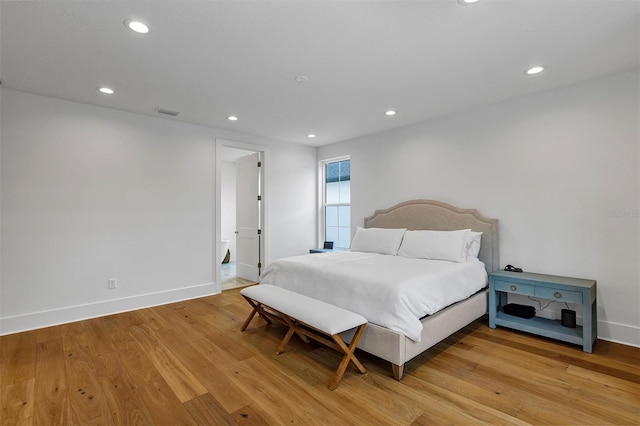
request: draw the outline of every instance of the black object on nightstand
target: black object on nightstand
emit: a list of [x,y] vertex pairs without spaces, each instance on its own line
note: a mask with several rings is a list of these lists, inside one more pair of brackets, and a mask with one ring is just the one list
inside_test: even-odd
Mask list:
[[561,325],[565,327],[574,328],[576,328],[576,311],[568,309],[562,309],[561,312]]

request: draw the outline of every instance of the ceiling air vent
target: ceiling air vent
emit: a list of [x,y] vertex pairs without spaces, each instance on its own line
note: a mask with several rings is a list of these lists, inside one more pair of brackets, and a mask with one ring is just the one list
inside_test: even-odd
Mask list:
[[156,112],[167,115],[174,116],[174,117],[178,115],[180,113],[177,111],[175,111],[159,107],[155,109],[156,111]]

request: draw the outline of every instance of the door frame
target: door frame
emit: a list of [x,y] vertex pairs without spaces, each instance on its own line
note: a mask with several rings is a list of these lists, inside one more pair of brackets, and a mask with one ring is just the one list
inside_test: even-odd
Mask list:
[[270,233],[268,232],[269,216],[269,198],[268,171],[269,161],[268,148],[265,146],[246,143],[224,139],[216,138],[215,143],[215,216],[214,220],[215,224],[214,247],[214,273],[215,281],[214,285],[215,293],[221,293],[222,289],[221,282],[221,264],[217,261],[220,257],[221,247],[221,237],[222,233],[221,224],[222,200],[221,192],[222,188],[222,153],[225,148],[233,148],[261,153],[262,168],[261,166],[261,193],[262,197],[261,222],[261,231],[260,248],[262,255],[261,263],[263,268],[269,263],[269,245]]

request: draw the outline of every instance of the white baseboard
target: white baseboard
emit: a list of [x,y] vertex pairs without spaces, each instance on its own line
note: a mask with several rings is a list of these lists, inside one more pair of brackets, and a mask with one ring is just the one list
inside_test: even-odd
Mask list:
[[598,338],[600,339],[632,346],[636,347],[640,347],[640,327],[630,326],[628,325],[602,321],[598,321]]
[[109,300],[86,304],[8,317],[0,318],[0,336],[25,331],[62,324],[92,318],[160,305],[185,300],[217,294],[215,283],[208,283],[199,285],[165,291]]

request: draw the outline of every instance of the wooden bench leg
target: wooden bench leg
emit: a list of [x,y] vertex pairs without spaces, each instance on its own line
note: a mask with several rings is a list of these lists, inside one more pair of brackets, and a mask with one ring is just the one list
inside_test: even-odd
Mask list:
[[242,325],[240,330],[243,331],[245,331],[247,327],[255,315],[258,311],[254,308],[245,321]]
[[256,313],[265,320],[268,324],[272,324],[272,321],[264,314],[260,303],[257,304],[251,299],[245,296],[243,296],[252,307],[252,311],[247,318],[241,327],[240,331],[244,331],[252,320]]
[[290,339],[295,332],[302,339],[304,343],[309,343],[309,339],[304,334],[299,331],[298,325],[298,321],[283,314],[279,312],[286,325],[290,327],[285,336],[278,347],[276,351],[277,354],[281,354],[284,350]]
[[290,339],[294,333],[294,328],[290,327],[287,332],[283,339],[276,350],[276,354],[280,354],[285,351],[284,350]]
[[359,326],[355,333],[349,346],[346,345],[339,335],[333,335],[331,336],[335,342],[344,354],[344,356],[333,378],[329,384],[329,389],[334,390],[337,388],[350,361],[351,361],[362,374],[366,373],[365,369],[354,354],[357,344],[365,328],[366,324]]
[[[244,331],[252,320],[256,313],[266,321],[268,325],[272,324],[273,322],[269,316],[274,314],[268,312],[263,308],[263,304],[247,297],[243,296],[252,307],[252,311],[247,318],[239,330]],[[274,316],[273,319],[290,327],[288,334],[295,331],[304,343],[309,343],[309,339],[303,334],[297,331],[297,322],[293,323],[288,316],[278,311],[272,310],[280,316],[278,317]],[[288,342],[291,336],[289,334],[289,337],[283,340],[280,345],[277,352],[279,354],[284,351],[284,348]]]

